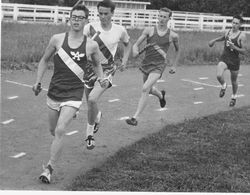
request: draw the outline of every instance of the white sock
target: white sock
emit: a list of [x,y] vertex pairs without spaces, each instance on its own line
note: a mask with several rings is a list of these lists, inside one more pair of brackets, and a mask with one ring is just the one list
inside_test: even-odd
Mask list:
[[101,119],[101,111],[99,111],[96,117],[96,118],[95,122],[99,123]]
[[236,94],[232,94],[231,98],[234,99],[236,99],[237,95]]
[[51,160],[49,160],[47,164],[47,166],[50,165],[52,166]]
[[224,82],[224,84],[222,86],[223,89],[227,88],[226,87],[226,82]]
[[93,136],[94,126],[95,125],[91,125],[87,124],[86,137],[90,136],[89,135]]

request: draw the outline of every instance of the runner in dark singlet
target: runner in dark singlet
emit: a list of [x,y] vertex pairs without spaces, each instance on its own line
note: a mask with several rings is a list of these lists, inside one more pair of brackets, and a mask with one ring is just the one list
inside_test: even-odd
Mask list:
[[130,118],[126,120],[127,124],[136,126],[138,122],[137,123],[137,118],[141,112],[142,112],[146,105],[147,98],[149,93],[155,96],[159,99],[161,108],[165,107],[166,103],[165,96],[165,90],[159,91],[154,85],[161,76],[165,69],[168,62],[167,58],[167,54],[170,44],[173,43],[176,53],[175,57],[174,62],[171,68],[171,72],[175,73],[175,68],[177,64],[179,57],[180,52],[179,49],[179,39],[178,34],[174,32],[168,28],[168,22],[171,16],[171,10],[167,8],[162,8],[159,12],[159,24],[155,27],[150,27],[145,29],[133,47],[133,57],[137,56],[139,53],[139,45],[145,40],[149,46],[146,50],[144,59],[140,68],[143,74],[143,80],[144,84],[143,85],[141,97],[139,101],[137,109],[134,115]]
[[234,106],[236,103],[237,92],[238,88],[238,84],[237,79],[239,71],[240,65],[240,61],[239,54],[243,54],[247,51],[246,46],[246,37],[245,33],[239,30],[241,25],[243,21],[243,17],[237,15],[233,17],[232,24],[232,28],[224,35],[212,40],[208,43],[211,48],[215,43],[215,42],[224,41],[224,48],[220,61],[217,66],[217,78],[220,83],[222,86],[220,92],[219,97],[224,97],[227,86],[226,82],[225,82],[223,74],[227,69],[229,70],[231,74],[232,92],[231,100],[229,104],[229,106]]
[[72,119],[81,106],[84,88],[83,77],[89,55],[94,61],[93,66],[96,73],[100,79],[100,85],[104,86],[108,83],[103,77],[103,71],[99,59],[100,51],[97,43],[83,35],[83,30],[84,26],[87,22],[89,11],[84,5],[79,5],[71,9],[70,16],[70,23],[71,27],[69,32],[57,34],[53,35],[39,63],[38,68],[36,81],[33,87],[33,89],[36,95],[44,74],[48,66],[49,59],[54,55],[54,72],[50,83],[47,100],[49,120],[49,125],[50,131],[54,138],[50,148],[50,158],[42,173],[38,178],[44,183],[50,183],[52,173],[59,158],[60,157],[63,145],[63,140],[66,130]]
[[152,36],[147,38],[147,44],[151,44],[155,46],[149,47],[147,48],[145,52],[145,57],[140,68],[139,68],[144,74],[148,74],[151,72],[157,72],[161,74],[162,74],[164,70],[167,65],[165,62],[166,60],[166,54],[172,41],[170,38],[170,29],[166,29],[168,30],[161,36],[159,35],[157,27],[154,27]]

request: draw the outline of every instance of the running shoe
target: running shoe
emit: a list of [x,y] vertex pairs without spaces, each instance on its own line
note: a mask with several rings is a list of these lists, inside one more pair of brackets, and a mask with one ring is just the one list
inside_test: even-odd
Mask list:
[[135,118],[131,117],[133,118],[126,119],[127,124],[135,126],[137,126],[138,122]]
[[163,89],[161,92],[162,95],[162,99],[159,99],[161,108],[165,107],[166,103],[165,96],[165,92]]
[[236,99],[234,98],[232,98],[229,104],[230,108],[231,107],[235,106],[236,102]]
[[222,87],[219,94],[220,99],[221,98],[225,95],[225,90],[226,92],[227,84],[226,87],[223,89]]
[[51,166],[52,165],[50,165],[45,166],[47,167],[43,166],[43,171],[41,175],[39,176],[39,180],[43,182],[43,183],[50,184],[51,180],[51,177],[53,170]]
[[88,150],[92,150],[95,146],[95,142],[93,136],[91,135],[89,135],[86,140],[85,140],[87,144],[87,148]]
[[97,133],[98,129],[99,130],[101,118],[102,118],[102,112],[99,120],[100,121],[95,122],[93,134],[94,132],[94,134]]

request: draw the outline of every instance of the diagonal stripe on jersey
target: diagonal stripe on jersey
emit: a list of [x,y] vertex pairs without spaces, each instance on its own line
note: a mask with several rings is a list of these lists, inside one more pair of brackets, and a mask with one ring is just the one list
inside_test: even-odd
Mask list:
[[96,32],[96,30],[92,27],[94,26],[90,26],[90,33],[91,37],[95,36],[94,37],[93,41],[94,40],[98,43],[100,50],[105,58],[108,60],[108,64],[110,64],[114,63],[113,57],[110,51],[106,46],[99,36],[100,32]]
[[165,51],[160,48],[160,46],[156,45],[153,46],[155,50],[159,53],[165,58],[166,58],[166,54],[167,55]]
[[84,72],[80,66],[73,60],[63,48],[60,48],[57,53],[58,55],[64,63],[83,83],[83,78]]

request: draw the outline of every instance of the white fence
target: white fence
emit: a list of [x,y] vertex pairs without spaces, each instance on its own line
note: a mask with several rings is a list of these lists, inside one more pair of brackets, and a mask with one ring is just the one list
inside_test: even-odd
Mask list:
[[[2,21],[30,22],[59,23],[64,23],[68,21],[71,7],[45,6],[37,5],[17,4],[1,3],[1,17]],[[171,27],[175,30],[192,31],[224,31],[231,27],[232,17],[226,16],[221,16],[217,14],[194,13],[190,12],[173,12],[172,18],[170,22]],[[120,24],[129,28],[142,28],[146,26],[154,26],[157,22],[158,10],[138,10],[116,9],[113,19],[114,23]],[[90,21],[98,20],[98,13],[96,7],[90,7]],[[244,18],[245,22],[242,26],[244,30],[248,33],[250,33],[250,17]]]

